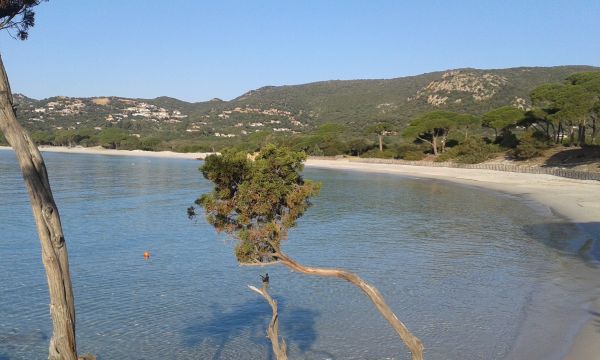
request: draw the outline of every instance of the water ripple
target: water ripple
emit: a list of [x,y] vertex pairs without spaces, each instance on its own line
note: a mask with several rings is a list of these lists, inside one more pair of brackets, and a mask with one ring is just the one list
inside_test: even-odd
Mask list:
[[[290,348],[290,359],[409,359],[409,354],[365,297],[351,285],[337,280],[304,276],[276,267],[265,269],[238,267],[233,258],[233,244],[216,235],[204,221],[189,222],[184,211],[210,185],[201,179],[196,162],[159,159],[127,158],[80,155],[47,154],[48,169],[66,233],[77,306],[79,351],[100,354],[102,359],[253,359],[270,357],[270,346],[264,336],[271,312],[265,302],[245,287],[259,282],[258,274],[267,270],[272,278],[271,293],[280,303],[281,329]],[[355,271],[379,288],[393,309],[415,334],[424,339],[429,359],[508,359],[519,334],[537,327],[568,332],[569,320],[578,315],[599,272],[571,247],[580,234],[557,219],[511,197],[435,182],[404,179],[395,176],[307,169],[306,176],[323,182],[323,192],[283,245],[288,253],[307,265],[341,267]],[[0,285],[0,358],[45,358],[50,327],[47,288],[27,195],[11,152],[0,151]],[[555,331],[538,334],[543,345],[562,337]],[[144,250],[152,252],[149,262],[142,258]]]

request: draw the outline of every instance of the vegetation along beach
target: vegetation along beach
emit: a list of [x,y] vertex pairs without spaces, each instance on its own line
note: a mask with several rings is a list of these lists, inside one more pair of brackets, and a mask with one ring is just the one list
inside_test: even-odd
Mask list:
[[0,312],[0,360],[47,358],[51,360],[160,359],[529,359],[600,360],[600,49],[589,35],[599,32],[600,3],[592,1],[494,1],[483,3],[394,2],[206,3],[124,2],[115,7],[106,2],[19,0],[0,2]]

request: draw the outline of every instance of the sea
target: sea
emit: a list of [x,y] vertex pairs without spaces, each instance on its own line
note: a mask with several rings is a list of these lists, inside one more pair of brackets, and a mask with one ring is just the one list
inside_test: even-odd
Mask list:
[[[198,171],[201,161],[190,160],[74,154],[44,153],[53,193],[58,206],[67,243],[76,305],[78,351],[107,359],[273,359],[266,331],[272,312],[267,302],[247,287],[261,285],[260,275],[270,274],[270,292],[279,305],[280,334],[286,341],[290,359],[409,359],[411,354],[361,291],[343,280],[297,274],[280,265],[265,267],[240,266],[233,255],[235,240],[216,232],[201,216],[190,220],[185,210],[212,187]],[[594,237],[544,206],[522,197],[439,181],[394,175],[307,168],[303,177],[321,182],[323,190],[283,243],[283,251],[305,265],[348,269],[378,288],[399,319],[424,342],[426,359],[561,359],[590,314],[589,303],[598,296],[600,281],[598,261],[586,251]],[[0,150],[0,360],[47,358],[51,326],[47,285],[31,209],[15,155],[10,150]]]

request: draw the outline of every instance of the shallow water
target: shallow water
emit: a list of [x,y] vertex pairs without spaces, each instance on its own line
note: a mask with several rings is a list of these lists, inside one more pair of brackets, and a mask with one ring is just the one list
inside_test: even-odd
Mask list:
[[[46,153],[45,157],[67,240],[77,308],[78,351],[98,354],[100,359],[270,359],[270,346],[264,335],[271,314],[268,305],[245,285],[261,283],[258,274],[268,271],[271,277],[271,293],[280,303],[281,332],[288,344],[291,359],[409,359],[406,349],[365,297],[351,285],[334,279],[315,278],[292,273],[280,267],[260,268],[239,267],[233,258],[231,241],[218,235],[201,219],[189,221],[185,210],[209,185],[197,170],[199,163],[187,160],[136,158]],[[444,183],[377,174],[307,169],[306,177],[324,182],[322,192],[285,244],[287,254],[308,265],[346,267],[378,286],[400,319],[425,343],[427,359],[525,359],[519,347],[525,333],[541,349],[526,358],[560,358],[585,314],[585,305],[594,294],[598,273],[594,261],[577,252],[587,237],[577,227],[567,224],[542,207],[510,196]],[[51,329],[46,282],[27,196],[12,152],[0,150],[0,359],[45,359]],[[143,259],[144,250],[153,254],[148,262]]]

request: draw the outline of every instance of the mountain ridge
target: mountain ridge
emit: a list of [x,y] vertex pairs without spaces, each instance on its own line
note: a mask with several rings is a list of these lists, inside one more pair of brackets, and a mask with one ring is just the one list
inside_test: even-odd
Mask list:
[[480,115],[494,108],[509,105],[526,109],[530,106],[529,93],[534,87],[545,83],[560,82],[573,73],[584,71],[599,71],[600,67],[584,65],[564,65],[549,67],[518,67],[499,69],[461,68],[387,79],[327,80],[295,85],[265,86],[247,92],[231,100],[212,99],[208,101],[190,102],[167,96],[161,96],[151,99],[110,96],[88,97],[71,97],[55,96],[39,100],[33,99],[21,94],[15,94],[19,119],[30,131],[52,131],[87,128],[98,130],[115,127],[143,136],[154,135],[187,138],[210,137],[242,138],[254,132],[265,131],[289,134],[310,132],[325,123],[339,123],[357,132],[363,131],[368,125],[379,122],[388,122],[401,129],[414,117],[426,111],[445,110]]

